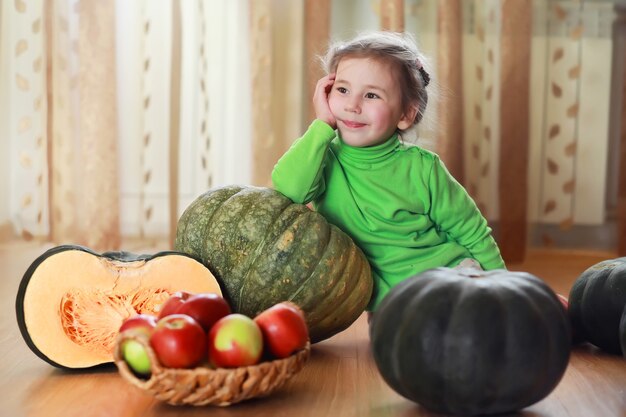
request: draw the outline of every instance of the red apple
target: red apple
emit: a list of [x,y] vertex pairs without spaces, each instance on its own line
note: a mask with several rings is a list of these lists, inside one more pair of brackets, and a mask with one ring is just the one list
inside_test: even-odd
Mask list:
[[290,302],[281,302],[265,310],[255,317],[254,321],[258,324],[262,332],[265,348],[275,357],[280,358],[284,358],[305,347],[309,339],[308,329],[303,312],[298,306]]
[[134,328],[145,329],[147,333],[151,333],[157,323],[157,319],[155,316],[147,314],[137,314],[130,317],[125,320],[120,327],[119,331],[120,333],[128,329]]
[[261,331],[255,321],[245,315],[239,314],[230,314],[217,321],[211,329],[208,336],[209,354],[209,359],[212,364],[217,367],[232,368],[242,366],[254,365],[259,362],[263,351],[263,339]]
[[178,291],[174,293],[162,304],[158,314],[158,318],[160,319],[169,315],[175,314],[178,309],[186,300],[192,296],[192,294],[186,291]]
[[212,293],[200,293],[190,297],[179,306],[176,312],[178,314],[185,314],[195,319],[203,328],[207,333],[217,321],[223,317],[231,313],[230,307],[226,300],[220,295]]
[[174,368],[190,368],[199,364],[206,356],[206,345],[207,343],[206,334],[201,326],[192,318],[186,315],[180,314],[173,314],[160,319],[154,329],[150,338],[150,343],[158,359],[165,367]]

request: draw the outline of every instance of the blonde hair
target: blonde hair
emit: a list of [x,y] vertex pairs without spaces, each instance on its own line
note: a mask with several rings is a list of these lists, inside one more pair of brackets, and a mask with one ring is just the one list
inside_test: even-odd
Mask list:
[[365,57],[383,61],[390,64],[398,71],[399,81],[402,85],[402,107],[406,110],[412,106],[417,106],[417,112],[412,126],[416,125],[421,121],[428,102],[428,95],[426,88],[430,81],[430,76],[425,67],[427,60],[419,51],[413,37],[409,33],[383,32],[370,32],[362,33],[348,41],[342,41],[331,44],[326,54],[322,59],[325,71],[330,74],[336,72],[339,62],[346,57]]

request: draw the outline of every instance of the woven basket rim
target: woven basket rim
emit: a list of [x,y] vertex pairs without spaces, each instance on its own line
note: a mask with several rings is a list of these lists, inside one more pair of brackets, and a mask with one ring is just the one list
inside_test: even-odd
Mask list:
[[[264,361],[257,364],[235,368],[210,368],[207,363],[191,369],[167,368],[161,365],[154,351],[150,346],[148,334],[140,329],[129,329],[118,334],[113,352],[115,363],[121,376],[135,386],[170,404],[209,405],[227,406],[251,398],[267,396],[282,385],[303,367],[310,354],[310,340],[303,349],[286,358]],[[138,377],[129,367],[122,357],[122,343],[129,340],[135,340],[145,348],[151,363],[151,375],[146,379]],[[223,385],[216,386],[211,389],[206,387],[213,381],[224,381]]]

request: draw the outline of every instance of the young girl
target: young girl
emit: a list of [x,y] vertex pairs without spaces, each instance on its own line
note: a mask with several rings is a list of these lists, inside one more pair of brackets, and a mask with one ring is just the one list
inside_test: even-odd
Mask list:
[[422,58],[410,36],[386,32],[377,32],[359,36],[351,41],[331,46],[325,60],[327,75],[318,81],[313,100],[316,117],[304,135],[295,142],[273,168],[272,178],[275,189],[299,204],[312,202],[316,210],[349,235],[362,250],[371,264],[374,281],[374,293],[367,309],[373,312],[390,289],[403,280],[427,269],[442,266],[453,267],[465,260],[474,260],[484,269],[505,268],[504,262],[485,219],[467,192],[449,173],[437,155],[420,147],[406,145],[400,139],[402,133],[420,122],[428,100],[427,88],[430,78],[422,65]]

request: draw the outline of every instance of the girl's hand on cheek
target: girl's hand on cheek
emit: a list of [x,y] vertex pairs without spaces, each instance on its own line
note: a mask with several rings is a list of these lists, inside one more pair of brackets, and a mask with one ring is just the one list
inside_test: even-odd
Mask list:
[[334,129],[336,129],[336,120],[329,107],[328,98],[335,80],[335,74],[333,73],[321,78],[317,83],[313,98],[313,104],[316,116],[316,118],[328,124]]

